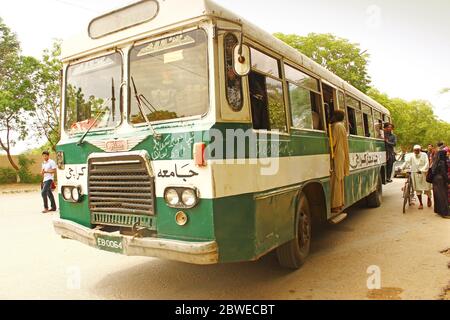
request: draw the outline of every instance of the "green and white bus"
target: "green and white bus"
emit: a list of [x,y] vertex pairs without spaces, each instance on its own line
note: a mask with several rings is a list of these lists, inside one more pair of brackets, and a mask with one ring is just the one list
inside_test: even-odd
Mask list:
[[257,27],[209,0],[144,0],[93,19],[85,33],[63,43],[62,133],[57,155],[60,209],[60,218],[54,221],[55,230],[60,235],[102,250],[132,256],[148,256],[202,265],[256,260],[275,249],[281,266],[299,269],[309,253],[312,228],[323,222],[337,222],[343,216],[330,213],[330,175],[332,160],[327,122],[335,109],[346,111],[349,135],[351,174],[345,181],[346,208],[365,198],[372,207],[381,205],[382,185],[385,181],[386,156],[382,125],[390,120],[388,110],[315,62]]

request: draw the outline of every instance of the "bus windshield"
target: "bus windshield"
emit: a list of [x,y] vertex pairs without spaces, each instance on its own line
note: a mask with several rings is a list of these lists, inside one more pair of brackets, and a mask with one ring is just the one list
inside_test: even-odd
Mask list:
[[[189,32],[144,44],[133,48],[130,54],[130,73],[134,83],[136,92],[132,94],[130,106],[130,123],[135,124],[143,124],[146,120],[142,113],[146,113],[147,119],[152,122],[204,115],[208,109],[208,74],[207,41],[206,32],[200,29]],[[139,99],[144,102],[142,112],[137,104]]]
[[71,134],[83,133],[89,129],[97,129],[114,128],[120,124],[122,118],[120,105],[121,101],[120,96],[120,87],[122,75],[122,59],[120,53],[116,53],[85,62],[70,66],[67,71],[67,83],[65,91],[66,95],[65,108],[65,129]]

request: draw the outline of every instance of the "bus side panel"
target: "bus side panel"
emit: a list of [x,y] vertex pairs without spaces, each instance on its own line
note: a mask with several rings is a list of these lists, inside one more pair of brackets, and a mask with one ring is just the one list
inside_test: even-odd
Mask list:
[[[377,140],[360,137],[351,136],[349,137],[350,159],[350,164],[351,170],[350,176],[345,178],[345,185],[346,205],[350,206],[355,203],[364,198],[376,190],[378,181],[378,176],[382,173],[382,168],[385,164],[385,145],[384,141]],[[372,157],[376,154],[378,157],[375,163],[376,165],[364,163],[370,159],[364,157],[366,154]]]
[[257,257],[262,255],[293,239],[295,236],[295,216],[296,200],[298,191],[296,190],[268,197],[263,197],[256,200],[255,215],[255,231],[256,237],[255,250],[255,254]]
[[380,175],[381,167],[373,167],[368,169],[352,173],[350,176],[345,178],[345,195],[347,207],[348,207],[366,197],[376,190],[378,181],[378,176]]
[[221,263],[247,261],[253,260],[255,253],[255,217],[254,213],[255,209],[255,202],[252,194],[246,194],[237,196],[214,199],[214,223],[216,240],[219,246],[219,258]]
[[295,237],[295,214],[296,202],[298,191],[294,190],[267,197],[261,196],[255,200],[255,196],[251,194],[216,199],[214,202],[214,216],[215,236],[219,246],[220,262],[225,263],[231,262],[250,261],[255,260],[281,245],[291,240]]

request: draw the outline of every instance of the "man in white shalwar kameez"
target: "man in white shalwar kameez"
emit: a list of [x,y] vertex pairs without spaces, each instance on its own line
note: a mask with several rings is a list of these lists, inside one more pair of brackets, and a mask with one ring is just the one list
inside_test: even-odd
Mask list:
[[414,148],[414,153],[410,155],[402,166],[402,170],[403,169],[408,166],[411,170],[411,175],[413,184],[413,188],[418,198],[420,203],[419,210],[423,210],[424,206],[423,207],[422,195],[425,194],[428,196],[428,207],[432,207],[432,199],[431,201],[432,193],[432,185],[426,181],[427,174],[430,168],[429,159],[426,153],[422,152],[421,146],[417,145]]

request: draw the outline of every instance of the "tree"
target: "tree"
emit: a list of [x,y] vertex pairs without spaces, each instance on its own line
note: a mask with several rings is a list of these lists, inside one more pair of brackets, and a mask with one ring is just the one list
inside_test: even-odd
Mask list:
[[370,89],[371,78],[368,74],[367,66],[368,64],[369,54],[365,52],[361,53],[360,45],[349,42],[349,40],[337,37],[331,34],[321,34],[311,33],[306,36],[301,36],[293,34],[288,35],[280,33],[273,34],[278,38],[307,56],[348,82],[361,91],[365,93]]
[[398,136],[399,146],[403,152],[410,151],[415,144],[419,144],[424,147],[431,143],[435,143],[438,141],[443,141],[450,142],[450,124],[443,121],[438,120],[435,114],[432,106],[428,101],[416,100],[410,102],[397,98],[391,98],[387,95],[382,93],[372,87],[367,94],[387,108],[390,112],[395,126],[396,135]]
[[55,40],[51,49],[44,50],[37,77],[37,100],[35,114],[32,125],[33,130],[38,138],[45,138],[50,148],[56,151],[56,146],[59,140],[60,128],[60,115],[61,95],[61,76],[60,71],[62,68],[62,63],[60,59],[61,51],[61,40]]
[[35,77],[39,64],[37,60],[31,57],[23,56],[20,53],[20,45],[16,37],[0,18],[0,147],[6,152],[9,162],[16,172],[19,182],[19,168],[11,156],[11,149],[15,144],[17,139],[24,140],[28,134],[26,119],[26,114],[33,111],[36,100],[35,87]]

